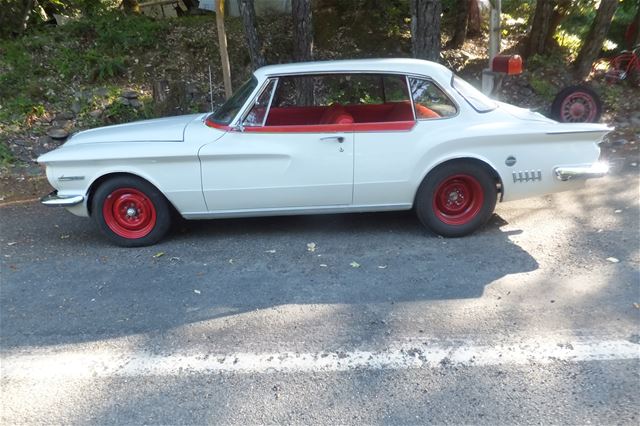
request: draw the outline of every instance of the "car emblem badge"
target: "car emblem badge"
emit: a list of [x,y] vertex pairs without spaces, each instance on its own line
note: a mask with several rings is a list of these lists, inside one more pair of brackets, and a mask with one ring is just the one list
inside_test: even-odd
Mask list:
[[510,167],[516,164],[517,161],[515,157],[514,156],[510,156],[506,158],[505,163],[506,165]]

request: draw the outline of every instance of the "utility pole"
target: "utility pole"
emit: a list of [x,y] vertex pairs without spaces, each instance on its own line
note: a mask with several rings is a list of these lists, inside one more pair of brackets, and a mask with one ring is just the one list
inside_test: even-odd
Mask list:
[[218,40],[220,51],[222,72],[225,90],[225,96],[227,99],[231,97],[232,93],[231,79],[230,74],[230,66],[227,45],[227,40],[224,22],[224,0],[216,0],[216,19],[218,36]]
[[501,39],[501,24],[500,20],[501,16],[501,0],[491,0],[490,3],[491,7],[490,12],[489,46],[489,66],[491,69],[491,63],[494,57],[500,53]]
[[489,42],[489,59],[488,68],[484,69],[482,73],[482,92],[489,96],[495,86],[498,75],[492,71],[492,62],[494,57],[500,53],[501,37],[501,28],[500,24],[501,12],[501,0],[490,0]]

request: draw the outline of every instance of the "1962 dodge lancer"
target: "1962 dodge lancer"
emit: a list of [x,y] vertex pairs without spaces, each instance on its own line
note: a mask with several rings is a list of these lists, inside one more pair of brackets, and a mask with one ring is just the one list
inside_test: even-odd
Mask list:
[[507,201],[577,188],[586,178],[602,176],[608,169],[598,162],[600,141],[612,129],[600,124],[561,124],[530,111],[491,100],[442,65],[410,58],[316,62],[261,67],[228,101],[212,113],[172,117],[94,129],[77,133],[62,146],[39,158],[55,191],[42,199],[44,205],[63,206],[76,215],[93,217],[105,237],[122,246],[153,245],[167,233],[174,211],[187,219],[402,210],[414,209],[421,222],[438,235],[453,237],[468,235],[488,221],[498,200]]

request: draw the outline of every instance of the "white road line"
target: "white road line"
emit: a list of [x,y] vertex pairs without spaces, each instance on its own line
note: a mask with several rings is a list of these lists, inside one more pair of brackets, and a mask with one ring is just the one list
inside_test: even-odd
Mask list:
[[23,379],[158,376],[217,373],[328,372],[354,370],[410,369],[423,368],[442,368],[455,365],[464,366],[523,365],[536,363],[575,362],[640,359],[640,344],[624,340],[601,340],[583,337],[570,340],[556,339],[533,340],[493,345],[476,345],[471,342],[459,343],[438,342],[433,340],[392,345],[383,350],[371,351],[366,350],[306,353],[287,352],[275,353],[245,353],[219,354],[197,353],[160,355],[146,352],[131,352],[111,350],[73,351],[43,350],[27,353],[12,354],[6,353],[0,355],[0,374],[3,379],[19,378]]

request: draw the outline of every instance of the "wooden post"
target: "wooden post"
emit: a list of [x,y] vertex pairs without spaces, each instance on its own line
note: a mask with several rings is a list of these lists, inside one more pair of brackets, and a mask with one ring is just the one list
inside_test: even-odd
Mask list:
[[227,99],[231,97],[232,91],[230,72],[230,66],[227,45],[227,39],[224,24],[224,0],[216,0],[216,18],[219,46],[220,50],[221,62],[225,91],[225,95]]

